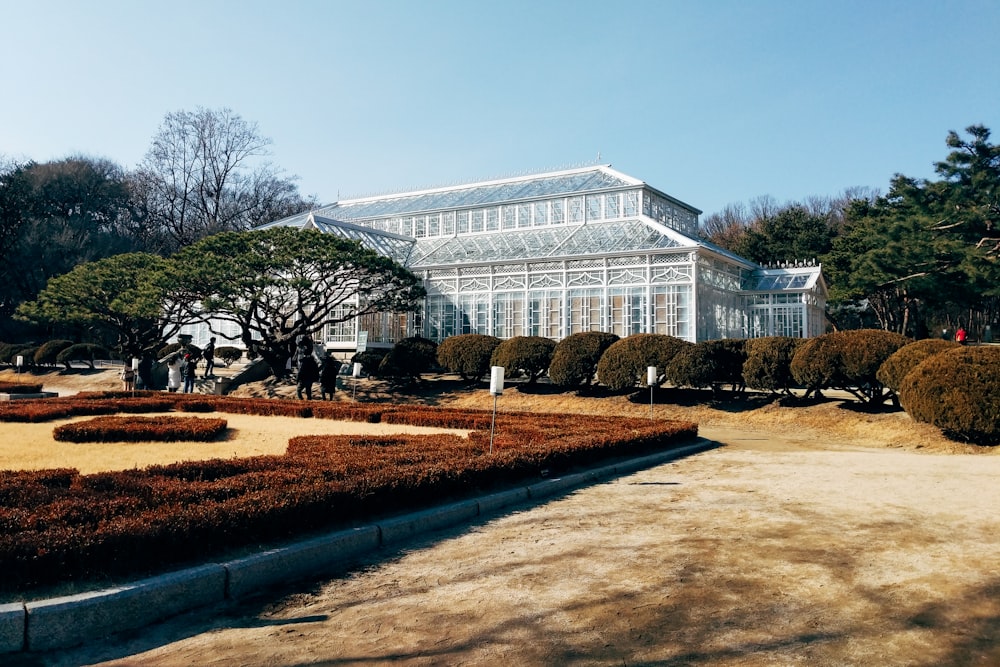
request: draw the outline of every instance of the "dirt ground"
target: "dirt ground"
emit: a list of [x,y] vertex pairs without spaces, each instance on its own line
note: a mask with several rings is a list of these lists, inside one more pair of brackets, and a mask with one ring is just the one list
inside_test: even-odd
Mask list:
[[[687,413],[719,448],[431,536],[392,553],[383,552],[329,580],[294,586],[261,600],[189,614],[126,636],[58,654],[20,656],[11,664],[40,665],[497,665],[1000,665],[1000,455],[948,442],[899,413],[864,413],[833,401],[795,410],[770,404],[726,408],[655,404],[657,418]],[[556,411],[597,411],[593,402],[509,390],[499,400],[503,409],[547,406]],[[632,397],[605,398],[600,411],[648,415],[649,406]],[[486,403],[489,395],[481,391],[452,394],[447,404]]]

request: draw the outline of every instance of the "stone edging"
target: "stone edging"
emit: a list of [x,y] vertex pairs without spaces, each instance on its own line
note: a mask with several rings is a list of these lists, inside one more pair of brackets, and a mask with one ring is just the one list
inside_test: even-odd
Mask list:
[[21,651],[45,651],[72,647],[113,633],[145,627],[170,616],[228,600],[238,600],[284,583],[319,576],[346,560],[435,530],[450,527],[530,499],[550,497],[595,482],[634,472],[716,447],[717,443],[700,438],[695,443],[656,454],[631,459],[579,473],[551,479],[478,498],[400,516],[372,525],[344,530],[221,563],[210,563],[102,590],[46,600],[0,604],[0,654]]

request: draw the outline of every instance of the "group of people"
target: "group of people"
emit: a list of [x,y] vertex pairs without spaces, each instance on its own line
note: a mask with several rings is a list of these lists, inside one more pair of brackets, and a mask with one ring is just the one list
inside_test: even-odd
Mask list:
[[[193,393],[199,360],[199,356],[195,351],[187,350],[187,351],[174,353],[165,360],[168,372],[167,383],[167,391],[176,393],[183,383],[183,393]],[[215,356],[215,344],[216,338],[212,337],[200,355],[206,361],[203,379],[214,378]]]
[[[313,384],[320,382],[322,400],[332,400],[336,391],[336,381],[342,364],[328,355],[317,352],[317,347],[309,337],[301,336],[297,343],[295,353],[292,360],[297,368],[297,397],[312,400]],[[215,340],[214,336],[201,353],[188,349],[183,349],[168,356],[165,360],[167,371],[167,391],[176,392],[182,388],[183,393],[193,393],[200,357],[205,360],[203,379],[215,378]],[[143,388],[151,388],[152,378],[152,360],[145,358],[139,363],[138,373],[129,363],[124,367],[120,376],[125,391],[135,390],[137,375]]]
[[297,367],[297,388],[296,395],[300,399],[312,400],[312,387],[318,381],[321,387],[322,400],[332,400],[336,390],[336,379],[342,364],[324,353],[322,357],[316,352],[316,346],[308,336],[302,336],[299,340],[296,349],[295,359]]

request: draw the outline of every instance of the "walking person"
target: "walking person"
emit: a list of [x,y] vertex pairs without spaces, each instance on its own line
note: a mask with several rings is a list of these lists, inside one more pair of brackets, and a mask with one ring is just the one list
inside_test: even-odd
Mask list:
[[203,379],[214,378],[215,356],[215,337],[211,337],[209,342],[203,352],[203,357],[206,363]]
[[185,355],[183,371],[184,375],[184,393],[192,393],[194,390],[195,381],[196,377],[198,360],[194,354],[190,353]]
[[130,392],[134,390],[135,384],[135,379],[136,373],[129,362],[123,369],[120,375],[123,385],[123,391]]
[[323,400],[333,400],[336,389],[336,383],[337,377],[341,364],[337,361],[329,356],[324,359],[320,375],[321,394]]
[[179,354],[174,354],[167,359],[168,378],[167,385],[168,392],[177,392],[181,385],[182,375],[182,368],[184,363]]
[[955,336],[955,341],[962,345],[966,345],[967,334],[964,328],[960,326],[957,330]]

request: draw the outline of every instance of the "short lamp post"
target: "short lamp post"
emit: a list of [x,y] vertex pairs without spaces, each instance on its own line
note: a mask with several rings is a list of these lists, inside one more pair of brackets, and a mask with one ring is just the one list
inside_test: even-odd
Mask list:
[[15,361],[17,380],[18,384],[20,384],[20,378],[21,370],[24,364],[24,357],[21,355],[17,355]]
[[356,394],[358,379],[361,375],[362,365],[360,362],[355,362],[352,369],[353,389],[352,400],[356,401]]
[[497,406],[497,399],[503,393],[504,379],[504,367],[500,366],[493,366],[491,369],[490,392],[493,397],[493,414],[491,423],[490,442],[489,454],[493,454],[493,447]]
[[647,383],[650,388],[650,419],[653,419],[653,405],[654,387],[656,386],[658,374],[656,366],[647,366]]
[[133,372],[132,391],[132,395],[134,398],[137,382],[138,376],[139,362],[139,358],[133,357],[131,360],[131,368]]

